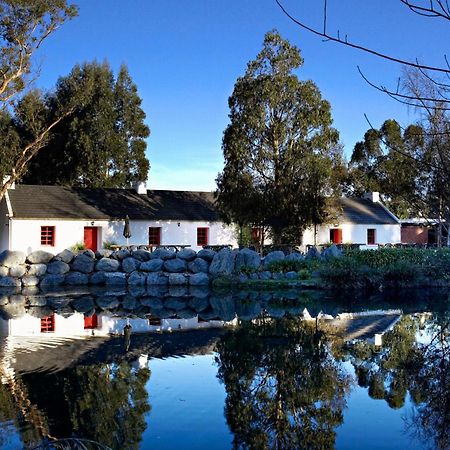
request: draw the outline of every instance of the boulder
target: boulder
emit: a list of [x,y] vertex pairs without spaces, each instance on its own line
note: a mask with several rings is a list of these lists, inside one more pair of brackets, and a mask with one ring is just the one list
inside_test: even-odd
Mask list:
[[197,297],[204,298],[209,297],[209,296],[211,292],[208,286],[190,286],[189,291],[189,295],[193,297]]
[[21,281],[20,279],[6,276],[7,277],[0,277],[0,287],[21,287]]
[[186,261],[182,259],[176,258],[174,259],[170,259],[165,261],[164,264],[164,270],[171,273],[180,273],[186,271],[187,267]]
[[116,259],[120,261],[131,256],[131,252],[129,250],[123,249],[124,250],[119,250],[114,252],[111,254],[111,258]]
[[189,280],[189,284],[192,286],[208,286],[210,281],[208,275],[205,273],[200,272],[195,274],[190,275]]
[[97,271],[110,272],[114,272],[119,270],[120,268],[120,262],[117,260],[105,257],[104,257],[97,261],[97,262],[95,266],[95,270]]
[[81,253],[93,259],[97,258],[96,257],[95,253],[94,251],[90,249],[86,249]]
[[95,260],[91,257],[87,255],[89,254],[81,253],[83,254],[78,254],[72,262],[71,265],[72,270],[84,273],[89,273],[93,272],[94,268]]
[[153,285],[160,286],[164,286],[168,285],[168,277],[162,273],[160,272],[153,272],[148,274],[147,279],[147,286],[151,286]]
[[184,248],[178,252],[176,256],[181,259],[188,261],[192,261],[196,258],[197,254],[196,251],[190,248]]
[[231,250],[227,248],[223,248],[223,249],[216,253],[213,259],[209,268],[209,273],[214,276],[229,275],[234,271],[235,263],[237,252]]
[[1,266],[0,267],[0,277],[3,277],[8,276],[9,270],[7,267]]
[[191,272],[196,273],[207,273],[209,269],[209,263],[204,259],[201,258],[197,258],[192,261],[188,263],[188,268]]
[[8,304],[9,302],[9,297],[6,295],[0,295],[0,306],[4,306]]
[[309,247],[305,257],[308,259],[319,258],[321,257],[320,250],[319,252],[318,248],[311,246],[313,247]]
[[293,261],[302,260],[305,258],[304,255],[298,252],[293,252],[291,253],[285,257],[285,260],[289,261]]
[[31,306],[46,306],[47,304],[47,297],[46,297],[42,295],[37,295],[33,296],[29,296],[28,299],[28,304]]
[[210,296],[210,303],[214,311],[215,315],[219,318],[224,321],[230,321],[234,319],[236,315],[236,306],[232,294],[220,295],[215,294]]
[[70,285],[87,285],[89,280],[89,278],[87,274],[79,272],[69,272],[65,277],[65,284]]
[[272,251],[265,256],[263,264],[264,264],[264,267],[268,267],[269,265],[270,264],[277,261],[281,261],[285,259],[285,256],[283,252],[281,251]]
[[164,262],[163,260],[159,258],[155,258],[145,262],[141,263],[140,268],[141,271],[150,272],[157,272],[161,270],[163,266]]
[[95,306],[93,299],[89,296],[84,296],[76,299],[72,302],[72,306],[74,310],[82,313],[86,313],[92,310]]
[[4,251],[0,253],[0,266],[4,266],[9,268],[12,267],[24,264],[26,259],[26,256],[24,252],[18,251],[4,250]]
[[189,307],[198,312],[204,311],[204,310],[208,308],[209,304],[209,299],[206,297],[192,297],[188,302]]
[[151,252],[142,249],[138,249],[131,252],[131,256],[136,259],[142,262],[149,261],[151,257]]
[[163,307],[163,302],[162,298],[158,297],[152,297],[154,296],[150,297],[142,297],[141,300],[141,304],[145,306],[147,306],[153,309],[162,309]]
[[177,318],[182,319],[189,319],[193,318],[197,316],[196,312],[190,309],[184,308],[186,309],[178,310],[177,313]]
[[244,283],[248,281],[249,279],[248,275],[244,274],[239,274],[237,279],[240,283]]
[[298,273],[294,271],[290,271],[290,272],[285,273],[285,278],[288,279],[297,279],[298,277]]
[[343,252],[334,244],[331,245],[331,246],[327,248],[322,252],[322,256],[327,259],[334,258],[338,258],[343,256]]
[[119,305],[119,301],[117,297],[115,296],[103,296],[101,297],[97,297],[95,301],[98,306],[103,309],[111,310],[117,308]]
[[185,285],[171,285],[173,286],[169,286],[168,296],[171,297],[187,297],[188,295],[188,287]]
[[216,254],[216,252],[210,249],[202,249],[197,253],[197,257],[201,258],[207,261],[207,262],[211,262]]
[[181,310],[185,308],[186,308],[186,302],[177,298],[170,298],[164,301],[164,308],[176,310]]
[[25,265],[21,265],[19,266],[15,266],[10,268],[9,271],[9,276],[17,278],[21,278],[26,272],[26,267]]
[[146,285],[146,274],[137,271],[133,271],[129,276],[127,281],[129,285],[142,286]]
[[53,309],[55,310],[59,310],[63,308],[66,308],[72,300],[71,298],[67,297],[59,296],[61,297],[47,297],[47,305]]
[[244,248],[237,253],[235,265],[236,271],[243,267],[248,268],[254,270],[258,269],[261,263],[261,258],[259,254],[255,251],[247,248]]
[[157,248],[157,249],[152,252],[151,254],[151,258],[154,259],[161,259],[165,261],[166,260],[172,259],[176,257],[176,253],[174,249]]
[[259,279],[262,280],[270,280],[272,277],[272,273],[268,271],[263,271],[259,273]]
[[32,276],[43,276],[47,271],[47,265],[45,264],[33,264],[28,267],[27,275]]
[[169,285],[187,285],[188,283],[188,279],[183,274],[177,273],[170,273],[168,279]]
[[45,251],[39,250],[35,251],[28,255],[27,260],[28,263],[35,264],[45,264],[49,262],[53,259],[54,255],[51,253]]
[[248,321],[252,320],[256,318],[261,314],[262,310],[260,302],[254,301],[249,302],[241,302],[237,303],[236,308],[236,314],[240,320]]
[[69,264],[75,258],[75,254],[71,251],[67,249],[66,249],[59,253],[55,256],[55,260],[57,260],[65,262],[67,264]]
[[130,295],[128,295],[123,299],[122,304],[122,308],[130,311],[136,309],[138,306],[138,302],[137,304],[136,298]]
[[55,261],[47,265],[47,273],[52,274],[54,274],[58,275],[68,273],[70,270],[70,266],[66,263],[62,261]]
[[40,281],[38,277],[33,275],[27,275],[23,277],[22,278],[22,283],[24,287],[36,286],[38,285]]
[[105,283],[107,286],[120,285],[126,284],[127,282],[126,274],[125,273],[113,272],[105,272]]
[[127,273],[130,273],[138,269],[139,269],[141,263],[140,261],[136,259],[131,257],[128,257],[122,260],[122,270]]
[[285,278],[284,274],[280,272],[276,272],[272,273],[272,279],[275,280],[281,280]]
[[254,272],[254,273],[249,274],[249,279],[252,280],[258,280],[259,278],[258,273]]
[[89,284],[94,285],[101,285],[105,284],[105,272],[96,272],[92,274],[91,274],[89,278]]
[[61,285],[64,281],[65,278],[64,275],[58,274],[46,274],[42,279],[40,283],[40,287],[43,288]]

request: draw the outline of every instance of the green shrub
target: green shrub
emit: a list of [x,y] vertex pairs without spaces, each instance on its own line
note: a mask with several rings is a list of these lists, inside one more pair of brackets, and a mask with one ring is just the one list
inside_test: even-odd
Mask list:
[[311,272],[307,269],[301,269],[298,273],[298,278],[301,280],[307,280],[311,278]]
[[251,266],[240,266],[236,268],[235,272],[238,274],[242,274],[249,275],[256,272],[257,270],[258,269]]
[[308,261],[304,259],[293,260],[289,260],[283,259],[285,260],[274,261],[267,265],[267,269],[271,272],[283,272],[281,273],[293,271],[298,272],[301,270],[308,268]]
[[117,244],[116,242],[112,241],[105,241],[103,244],[103,249],[107,250],[111,250],[112,248],[112,246],[116,246]]
[[86,250],[86,245],[82,242],[78,242],[72,246],[71,249],[74,253],[78,253],[84,250]]
[[383,279],[387,282],[396,284],[400,284],[408,282],[417,282],[417,280],[421,278],[422,272],[420,266],[409,261],[399,260],[390,266],[386,268],[383,272]]

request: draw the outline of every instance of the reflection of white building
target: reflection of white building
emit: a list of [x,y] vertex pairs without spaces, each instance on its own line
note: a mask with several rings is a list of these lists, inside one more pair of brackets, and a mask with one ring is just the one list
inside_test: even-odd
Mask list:
[[129,323],[132,327],[132,333],[159,332],[177,330],[187,330],[222,327],[226,325],[233,325],[236,321],[228,322],[218,320],[204,321],[197,316],[187,319],[175,319],[169,318],[161,319],[151,316],[147,318],[126,318],[114,316],[105,312],[86,317],[81,313],[76,312],[68,317],[54,313],[42,318],[36,317],[30,314],[25,314],[20,317],[11,319],[0,319],[0,336],[39,336],[52,335],[60,337],[107,336],[114,334],[121,334],[125,325]]

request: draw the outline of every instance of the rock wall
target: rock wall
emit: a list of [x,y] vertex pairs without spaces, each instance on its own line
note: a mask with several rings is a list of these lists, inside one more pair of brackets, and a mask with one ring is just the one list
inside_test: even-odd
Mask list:
[[[161,247],[152,252],[140,249],[124,249],[116,251],[103,250],[95,253],[89,249],[76,254],[67,249],[56,255],[43,251],[35,251],[27,256],[23,252],[6,250],[0,253],[0,287],[28,287],[37,286],[41,287],[65,285],[73,286],[92,285],[120,286],[125,285],[146,286],[157,285],[186,286],[208,286],[213,278],[224,276],[234,276],[237,281],[279,279],[283,278],[294,279],[298,276],[294,271],[283,273],[271,273],[268,269],[271,263],[283,260],[292,260],[319,256],[294,253],[286,256],[280,251],[271,252],[263,259],[258,253],[250,249],[232,250],[225,248],[217,252],[207,249],[197,252],[187,247],[179,252]],[[328,253],[336,257],[334,249]]]

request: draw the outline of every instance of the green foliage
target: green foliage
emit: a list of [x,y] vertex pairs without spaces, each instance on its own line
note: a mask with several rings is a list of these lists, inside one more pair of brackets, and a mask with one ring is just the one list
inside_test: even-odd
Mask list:
[[114,241],[105,241],[103,244],[103,249],[107,250],[111,250],[113,245],[114,246],[118,244]]
[[229,99],[230,123],[225,131],[222,146],[225,162],[224,170],[217,178],[218,192],[218,206],[225,219],[243,225],[266,224],[271,226],[274,241],[279,241],[287,236],[300,236],[302,230],[308,225],[325,221],[330,216],[330,205],[338,191],[338,180],[342,166],[342,152],[338,144],[338,132],[333,128],[329,102],[322,99],[319,89],[312,81],[300,81],[294,73],[303,63],[299,50],[274,31],[266,34],[262,50],[254,60],[250,61],[243,77],[238,78],[232,95]]
[[308,260],[304,259],[288,260],[284,259],[282,260],[274,261],[267,265],[267,270],[271,272],[278,272],[283,273],[293,271],[297,272],[303,269],[307,269],[309,267]]
[[391,265],[387,267],[383,271],[383,279],[390,283],[398,284],[402,284],[408,282],[413,282],[417,283],[421,275],[421,271],[419,266],[415,264],[408,261],[404,261],[400,260]]
[[238,274],[242,274],[249,275],[256,272],[258,269],[252,266],[240,266],[236,268],[235,272]]
[[78,253],[84,250],[86,250],[86,246],[84,242],[76,242],[71,248],[71,249],[74,253]]
[[87,187],[128,187],[132,181],[146,181],[149,168],[149,163],[145,155],[146,145],[145,139],[149,136],[149,128],[144,124],[145,114],[141,107],[141,100],[125,66],[121,67],[116,79],[108,63],[93,62],[75,66],[69,75],[59,79],[55,93],[51,100],[51,107],[66,103],[80,90],[89,93],[89,97],[75,108],[73,113],[55,127],[52,139],[32,162],[24,181],[33,184],[66,184]]

